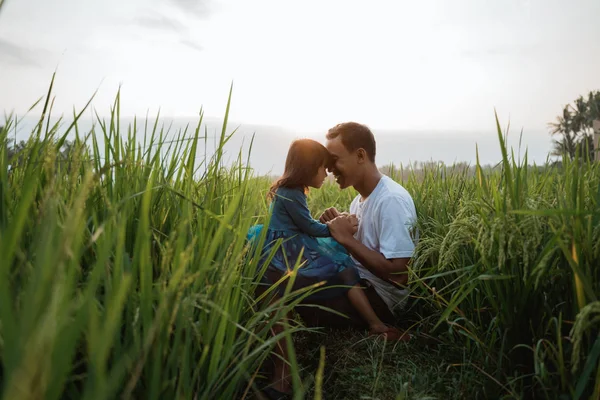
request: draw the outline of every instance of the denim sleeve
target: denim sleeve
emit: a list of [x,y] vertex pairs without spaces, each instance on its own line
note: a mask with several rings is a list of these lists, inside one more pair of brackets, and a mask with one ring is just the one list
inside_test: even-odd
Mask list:
[[326,237],[331,236],[328,226],[312,218],[307,204],[306,195],[299,190],[287,189],[289,190],[283,190],[278,193],[286,210],[291,217],[295,224],[302,232],[315,237]]

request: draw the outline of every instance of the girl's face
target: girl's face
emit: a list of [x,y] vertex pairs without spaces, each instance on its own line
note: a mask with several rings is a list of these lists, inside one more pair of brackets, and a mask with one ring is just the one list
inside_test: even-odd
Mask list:
[[318,171],[316,175],[314,177],[312,182],[309,186],[316,188],[320,188],[323,184],[327,176],[327,172],[325,166],[321,166]]

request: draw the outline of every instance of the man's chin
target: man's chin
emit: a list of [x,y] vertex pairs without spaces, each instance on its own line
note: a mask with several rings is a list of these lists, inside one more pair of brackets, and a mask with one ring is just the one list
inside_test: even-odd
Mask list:
[[344,180],[337,180],[336,182],[340,188],[340,189],[344,189],[348,187],[349,185],[348,186]]

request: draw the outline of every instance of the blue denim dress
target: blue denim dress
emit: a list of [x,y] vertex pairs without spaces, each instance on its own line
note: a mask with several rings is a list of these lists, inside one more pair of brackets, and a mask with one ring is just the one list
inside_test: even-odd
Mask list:
[[[282,188],[278,189],[271,205],[272,215],[267,230],[263,249],[261,255],[261,260],[266,261],[275,246],[277,248],[267,269],[266,277],[262,280],[268,284],[274,284],[268,276],[281,276],[294,268],[300,257],[300,265],[293,289],[296,290],[317,283],[324,285],[324,289],[311,294],[307,299],[321,299],[335,297],[345,293],[349,288],[357,283],[360,279],[353,260],[345,248],[332,238],[327,225],[313,219],[308,208],[306,196],[302,189]],[[256,225],[250,228],[247,237],[253,243],[257,242],[264,225]],[[282,293],[286,285],[279,285],[279,289]]]

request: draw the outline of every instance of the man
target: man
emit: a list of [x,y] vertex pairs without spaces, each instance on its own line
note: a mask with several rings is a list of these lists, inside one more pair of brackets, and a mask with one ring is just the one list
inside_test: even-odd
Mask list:
[[[355,235],[350,220],[346,218],[339,218],[342,214],[334,208],[327,209],[320,217],[321,222],[327,223],[333,237],[348,250],[356,262],[358,271],[370,302],[381,319],[392,323],[394,314],[399,314],[406,301],[409,292],[405,287],[408,281],[407,267],[412,256],[417,238],[413,234],[417,217],[413,200],[405,188],[380,172],[375,164],[376,144],[373,134],[367,126],[353,122],[346,122],[331,128],[327,134],[326,146],[332,156],[334,164],[331,169],[341,190],[353,186],[359,193],[350,205],[350,213],[356,215],[359,221],[358,230]],[[352,323],[359,326],[361,321],[345,298],[341,298],[324,305],[348,315]],[[301,312],[310,325],[340,325],[344,322],[332,314],[325,316],[315,313],[308,315]]]

